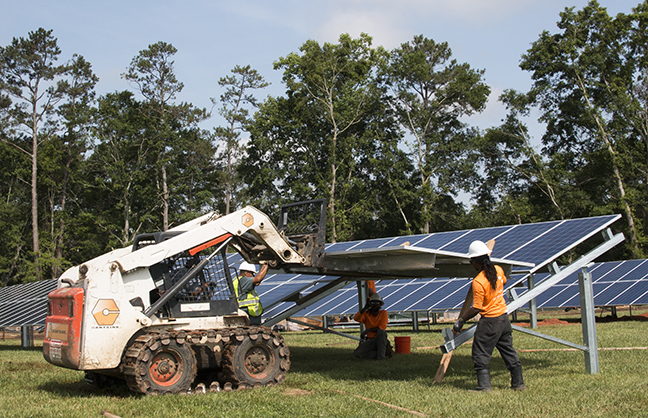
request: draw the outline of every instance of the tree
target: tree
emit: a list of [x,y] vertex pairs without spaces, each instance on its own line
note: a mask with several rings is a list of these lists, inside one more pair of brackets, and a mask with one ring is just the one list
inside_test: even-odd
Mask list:
[[483,71],[474,70],[467,64],[460,64],[451,59],[452,52],[447,43],[437,43],[420,35],[392,51],[389,65],[385,70],[385,76],[393,92],[392,104],[400,124],[413,138],[413,142],[409,144],[420,179],[419,197],[422,207],[422,219],[421,232],[426,233],[432,232],[431,223],[434,216],[434,207],[441,207],[440,202],[448,195],[455,195],[458,189],[466,190],[474,173],[470,142],[476,138],[476,131],[466,128],[459,118],[483,110],[491,89],[482,81]]
[[371,38],[365,34],[354,40],[347,34],[342,34],[338,44],[325,43],[321,45],[311,39],[300,47],[300,54],[292,53],[275,61],[275,69],[283,70],[283,81],[286,86],[286,97],[268,98],[256,114],[247,155],[240,167],[252,196],[256,196],[261,206],[280,204],[279,200],[319,198],[324,197],[328,203],[329,238],[333,241],[349,239],[355,234],[354,224],[362,218],[371,217],[371,191],[366,187],[371,181],[370,158],[376,147],[376,129],[384,113],[384,106],[381,101],[382,93],[375,79],[377,64],[384,51],[371,49]]
[[[474,193],[477,203],[473,211],[481,211],[490,221],[485,225],[499,225],[512,223],[535,222],[556,219],[565,219],[566,215],[570,216],[569,209],[569,199],[565,196],[573,189],[561,187],[561,180],[570,174],[565,171],[558,170],[557,161],[549,161],[533,148],[527,126],[523,123],[523,118],[528,117],[533,100],[528,95],[519,93],[513,90],[506,90],[499,99],[509,111],[501,126],[487,129],[478,146],[478,152],[481,157],[480,161],[483,166],[483,177]],[[579,199],[572,199],[576,204]]]
[[[642,87],[647,73],[643,54],[646,38],[645,3],[638,8],[633,15],[618,14],[614,19],[594,0],[580,11],[569,8],[560,14],[559,33],[551,34],[546,30],[523,57],[521,68],[531,72],[534,81],[531,93],[536,99],[542,113],[541,120],[547,123],[547,130],[542,140],[553,161],[561,161],[566,170],[573,172],[571,186],[582,190],[594,205],[593,211],[600,213],[620,211],[625,214],[626,230],[629,236],[629,251],[635,256],[642,256],[641,244],[645,245],[646,209],[647,137],[645,133],[645,103],[641,98]],[[643,218],[637,218],[636,214],[643,214]]]
[[94,145],[86,167],[85,176],[87,180],[84,206],[85,204],[94,215],[93,223],[108,239],[96,239],[102,243],[98,251],[104,251],[109,248],[124,247],[144,228],[151,230],[158,229],[153,214],[159,207],[150,203],[156,202],[155,169],[149,163],[151,154],[155,152],[155,148],[146,135],[148,124],[145,112],[141,110],[143,104],[135,100],[132,93],[126,91],[107,94],[98,100],[94,135],[97,141]]
[[168,166],[172,162],[175,136],[179,130],[205,119],[207,115],[205,109],[197,109],[188,104],[175,105],[174,101],[184,86],[177,78],[174,72],[172,56],[178,51],[173,45],[160,41],[139,52],[133,59],[125,74],[121,74],[125,79],[134,84],[136,88],[144,97],[149,104],[141,109],[149,111],[151,143],[155,148],[154,152],[148,155],[156,159],[156,167],[159,172],[158,180],[159,188],[159,198],[162,208],[162,229],[166,231],[169,226],[169,210],[172,192],[169,187]]
[[[225,161],[225,214],[229,214],[232,200],[240,187],[236,177],[236,170],[242,151],[240,140],[240,135],[242,131],[246,130],[251,121],[248,106],[255,110],[259,106],[255,97],[248,91],[265,88],[269,85],[259,73],[249,66],[242,67],[237,65],[231,71],[232,75],[220,78],[219,85],[225,88],[225,92],[219,97],[222,105],[217,112],[224,118],[227,123],[225,127],[218,127],[214,129],[215,137],[224,144],[224,148],[220,151],[218,159]],[[213,106],[218,105],[218,101],[212,97]]]
[[[81,56],[75,54],[72,59],[67,65],[67,79],[63,79],[60,84],[63,99],[58,111],[65,130],[56,139],[52,141],[59,150],[53,154],[61,157],[51,162],[54,165],[48,174],[47,181],[50,191],[51,231],[57,231],[52,233],[53,260],[52,273],[53,278],[58,277],[62,271],[66,231],[66,221],[72,218],[67,208],[71,192],[74,196],[79,193],[81,165],[85,159],[85,154],[88,148],[90,126],[92,115],[92,107],[95,95],[94,88],[99,78],[92,72],[91,65]],[[58,215],[58,225],[53,224]]]
[[50,117],[54,116],[58,102],[62,99],[63,89],[55,82],[67,71],[65,66],[55,64],[60,54],[56,39],[52,35],[52,30],[39,29],[29,33],[27,38],[13,38],[11,44],[0,49],[0,93],[15,101],[11,106],[10,115],[18,129],[11,138],[2,138],[30,159],[31,165],[30,169],[32,246],[34,261],[35,279],[41,278],[38,203],[38,151],[41,144],[51,138],[57,127],[55,123],[50,123]]

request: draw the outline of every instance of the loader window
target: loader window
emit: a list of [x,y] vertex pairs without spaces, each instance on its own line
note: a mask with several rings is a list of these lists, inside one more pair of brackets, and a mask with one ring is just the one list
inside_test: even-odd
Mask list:
[[[170,317],[202,316],[231,314],[237,311],[236,301],[231,291],[231,279],[225,256],[219,254],[211,259],[204,267],[181,288],[176,290],[175,294],[167,305],[166,310]],[[174,291],[174,285],[189,273],[193,267],[206,257],[205,253],[210,250],[206,250],[193,256],[187,252],[159,263],[155,270],[162,271],[163,285],[161,292]]]

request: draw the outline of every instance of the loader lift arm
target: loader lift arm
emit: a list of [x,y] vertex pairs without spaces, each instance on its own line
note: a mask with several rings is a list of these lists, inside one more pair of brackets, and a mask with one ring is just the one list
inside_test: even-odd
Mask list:
[[125,272],[140,268],[149,267],[184,251],[190,251],[194,254],[232,236],[230,243],[249,263],[266,264],[279,268],[294,266],[320,267],[323,261],[325,234],[325,200],[315,200],[287,205],[282,208],[280,229],[262,212],[253,207],[249,206],[225,216],[219,217],[209,214],[163,233],[163,239],[155,240],[148,245],[134,246],[131,252],[111,260],[120,271]]

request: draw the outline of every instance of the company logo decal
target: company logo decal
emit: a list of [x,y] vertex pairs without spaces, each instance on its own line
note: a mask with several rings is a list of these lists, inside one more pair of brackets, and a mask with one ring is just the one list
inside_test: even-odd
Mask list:
[[120,313],[119,309],[115,301],[111,299],[109,300],[102,299],[98,301],[94,308],[92,312],[95,319],[98,325],[113,325]]
[[242,222],[244,226],[248,227],[252,226],[254,222],[254,218],[252,214],[244,214],[242,218]]

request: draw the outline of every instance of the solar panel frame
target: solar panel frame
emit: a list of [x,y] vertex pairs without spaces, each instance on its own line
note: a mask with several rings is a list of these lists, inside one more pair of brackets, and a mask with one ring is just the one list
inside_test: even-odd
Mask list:
[[51,291],[56,289],[57,283],[56,278],[47,280],[4,287],[0,289],[0,327],[41,326],[45,324],[47,313],[47,296]]

